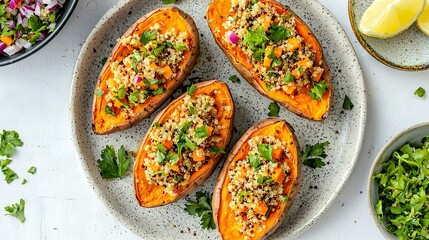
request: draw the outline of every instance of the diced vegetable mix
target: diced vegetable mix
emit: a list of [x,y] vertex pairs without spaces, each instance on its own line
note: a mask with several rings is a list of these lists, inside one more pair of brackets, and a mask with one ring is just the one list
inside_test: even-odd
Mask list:
[[2,0],[0,3],[0,54],[11,56],[24,49],[28,49],[37,42],[42,40],[56,28],[56,21],[58,17],[58,10],[62,7],[66,0]]
[[429,239],[429,199],[427,194],[429,182],[429,135],[422,140],[422,146],[413,146],[409,144],[404,145],[398,150],[393,153],[389,160],[383,163],[382,171],[374,176],[378,183],[379,187],[379,200],[375,207],[379,221],[383,223],[387,231],[391,232],[397,236],[399,240],[412,239]]

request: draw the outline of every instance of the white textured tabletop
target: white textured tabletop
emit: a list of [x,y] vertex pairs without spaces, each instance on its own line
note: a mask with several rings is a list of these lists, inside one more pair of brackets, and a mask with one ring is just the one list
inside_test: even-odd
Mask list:
[[[23,178],[29,180],[25,186],[18,180],[9,185],[0,181],[0,239],[19,240],[24,239],[139,239],[110,215],[87,183],[80,166],[72,143],[68,112],[69,89],[75,60],[84,41],[95,24],[117,0],[81,0],[71,18],[59,35],[43,49],[30,57],[18,63],[0,68],[0,129],[15,130],[19,132],[25,145],[17,151],[10,166]],[[417,72],[403,72],[391,69],[376,61],[360,46],[352,32],[347,13],[347,0],[320,0],[333,13],[346,31],[358,55],[364,74],[368,97],[368,118],[364,146],[354,171],[335,202],[323,216],[306,232],[298,239],[382,239],[370,216],[367,204],[366,183],[368,172],[375,156],[380,149],[390,138],[409,126],[429,120],[429,97],[419,98],[412,94],[419,86],[429,91],[429,71]],[[22,224],[12,217],[2,216],[3,206],[17,202],[21,198],[26,200],[26,222]],[[28,168],[34,165],[39,169],[35,175],[27,173]]]

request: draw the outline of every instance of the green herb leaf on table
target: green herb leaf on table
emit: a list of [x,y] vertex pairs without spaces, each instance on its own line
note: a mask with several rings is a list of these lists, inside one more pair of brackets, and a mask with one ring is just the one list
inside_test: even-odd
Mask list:
[[421,87],[419,87],[414,93],[414,95],[417,95],[419,97],[424,97],[426,92],[425,89],[424,89]]
[[240,81],[239,77],[235,76],[237,75],[233,75],[229,77],[229,80],[234,83],[240,83]]
[[269,105],[268,109],[269,111],[268,116],[273,117],[278,117],[279,115],[280,108],[279,105],[275,102],[271,102]]
[[353,109],[354,106],[350,99],[346,94],[345,97],[342,108],[346,110],[350,110]]
[[25,201],[22,199],[20,199],[19,203],[12,204],[11,206],[7,206],[3,209],[8,213],[4,215],[9,215],[15,217],[22,223],[26,220],[25,213],[24,215],[25,205]]
[[18,133],[15,131],[9,131],[3,130],[0,134],[0,156],[3,156],[10,157],[14,154],[16,147],[20,147],[24,144],[20,138]]
[[302,161],[303,164],[312,168],[320,168],[326,165],[323,161],[327,156],[325,152],[325,148],[329,145],[329,141],[325,141],[325,142],[316,144],[311,146],[312,145],[307,145],[304,150],[301,157]]
[[308,94],[312,99],[317,100],[321,100],[324,93],[325,93],[329,86],[329,84],[324,81],[319,81],[321,82],[315,83],[313,84],[313,88],[312,86],[310,93],[309,91]]
[[9,184],[13,182],[15,180],[19,178],[17,174],[10,168],[6,166],[4,166],[1,168],[3,175],[4,173],[5,178],[4,180]]
[[23,179],[21,183],[23,185],[27,183],[27,180],[25,179]]
[[115,149],[111,146],[106,146],[102,151],[101,156],[102,160],[97,160],[98,167],[100,171],[100,175],[101,175],[103,179],[108,179],[123,178],[128,170],[131,162],[131,158],[125,150],[122,145],[119,149],[116,157]]
[[31,169],[28,170],[29,173],[34,174],[37,172],[37,168],[33,166],[29,168]]
[[188,204],[187,203],[184,210],[190,215],[197,215],[202,218],[200,223],[203,229],[215,229],[216,227],[214,222],[211,204],[212,200],[212,196],[207,192],[203,192],[199,191],[196,194],[196,201],[187,200]]

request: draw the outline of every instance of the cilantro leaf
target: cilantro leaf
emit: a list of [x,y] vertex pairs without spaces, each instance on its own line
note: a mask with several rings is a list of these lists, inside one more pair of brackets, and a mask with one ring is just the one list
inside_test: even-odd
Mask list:
[[348,110],[354,109],[353,108],[354,106],[350,99],[346,94],[345,97],[343,104],[343,109]]
[[108,107],[110,106],[105,106],[104,110],[106,114],[108,114],[114,116],[116,115],[112,108]]
[[145,45],[154,39],[155,39],[156,33],[157,35],[157,30],[150,31],[146,30],[142,33],[140,40],[140,42],[144,45]]
[[330,145],[328,141],[326,141],[322,143],[318,143],[312,146],[307,145],[304,150],[301,157],[303,164],[308,166],[312,168],[320,168],[326,165],[323,161],[327,156],[325,152],[326,145]]
[[25,185],[27,182],[26,178],[25,180],[24,178],[21,183],[21,185]]
[[291,83],[295,81],[295,79],[291,73],[289,72],[288,71],[284,79],[283,80],[284,83]]
[[217,146],[210,146],[210,154],[223,153],[225,153],[225,151],[221,148]]
[[414,95],[417,95],[419,97],[424,97],[426,92],[424,91],[426,90],[421,87],[419,87],[414,93]]
[[20,199],[19,203],[11,204],[13,205],[4,207],[5,211],[8,212],[8,213],[4,215],[9,215],[15,217],[22,223],[26,220],[24,213],[25,207],[25,201],[22,199]]
[[274,161],[272,157],[272,152],[273,150],[271,145],[269,144],[259,144],[258,146],[257,144],[258,151],[261,156],[262,157],[270,161]]
[[234,83],[240,83],[240,79],[235,75],[233,75],[229,77],[229,80]]
[[125,150],[122,145],[118,151],[118,155],[116,157],[114,146],[106,146],[101,153],[101,160],[97,160],[98,167],[100,171],[100,175],[101,175],[103,179],[123,178],[128,170],[131,162],[131,158]]
[[322,95],[325,93],[329,86],[329,84],[324,81],[321,81],[317,83],[313,83],[313,87],[312,87],[310,92],[308,92],[308,94],[312,99],[316,100],[320,100],[322,99]]
[[196,193],[196,201],[188,200],[186,201],[189,203],[185,205],[185,209],[184,209],[189,215],[193,215],[193,216],[197,215],[202,218],[201,219],[200,224],[201,225],[203,229],[214,229],[216,228],[213,217],[211,204],[212,200],[212,196],[207,192],[202,192],[200,191]]
[[157,56],[159,54],[164,50],[166,46],[163,44],[154,49],[152,53],[153,53],[153,55]]
[[9,184],[13,182],[14,180],[18,179],[18,175],[10,168],[6,166],[4,166],[1,168],[3,175],[4,173],[5,178],[4,180]]
[[275,102],[271,102],[268,107],[269,111],[268,116],[273,117],[278,117],[279,115],[280,108],[278,104]]
[[262,175],[258,174],[257,183],[263,185],[265,185],[270,183],[275,180],[270,176],[267,177]]
[[196,87],[193,83],[191,86],[187,88],[187,91],[188,95],[191,95],[195,92],[196,88]]
[[207,137],[208,135],[208,130],[206,126],[202,126],[195,129],[194,137],[195,136],[197,138],[202,139]]
[[20,147],[24,144],[20,138],[19,139],[19,134],[15,131],[9,131],[3,130],[0,134],[0,156],[3,156],[10,157],[14,154],[15,150],[16,147]]
[[257,171],[258,171],[262,164],[260,160],[260,158],[253,154],[252,154],[248,156],[248,159],[251,166]]
[[276,42],[283,40],[285,40],[291,36],[290,30],[281,26],[277,25],[273,25],[269,27],[268,31],[269,35],[268,38],[273,41]]
[[179,51],[183,51],[188,50],[188,47],[186,45],[180,44],[176,44],[172,47],[175,47],[173,48]]

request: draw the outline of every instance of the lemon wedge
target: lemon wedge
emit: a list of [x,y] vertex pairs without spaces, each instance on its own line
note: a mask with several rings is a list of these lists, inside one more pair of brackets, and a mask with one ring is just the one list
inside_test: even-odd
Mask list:
[[421,14],[420,15],[417,20],[417,25],[420,30],[425,34],[429,36],[429,0],[426,0],[426,4]]
[[365,35],[378,38],[388,38],[396,35],[409,28],[417,19],[421,13],[425,5],[425,0],[375,0],[364,13],[359,25],[359,30]]

